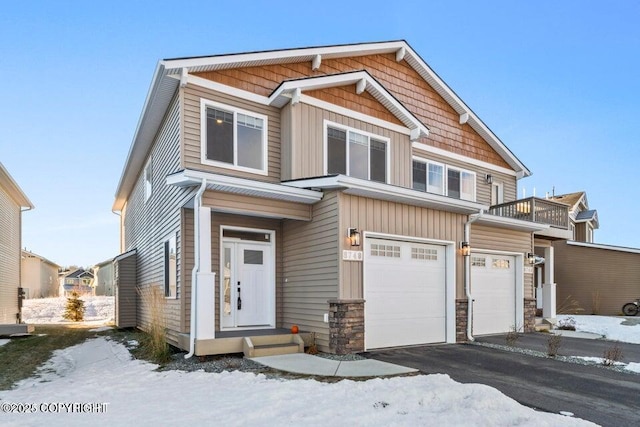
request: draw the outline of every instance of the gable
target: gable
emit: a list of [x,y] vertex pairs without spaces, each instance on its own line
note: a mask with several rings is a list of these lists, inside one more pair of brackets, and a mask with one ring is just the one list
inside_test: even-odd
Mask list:
[[429,137],[421,139],[421,142],[444,150],[507,168],[513,169],[469,124],[460,124],[460,116],[436,90],[426,82],[418,72],[404,60],[398,62],[394,53],[362,56],[331,58],[322,61],[318,70],[313,71],[311,61],[246,67],[194,73],[194,75],[213,81],[268,97],[282,81],[286,80],[363,70],[368,72],[406,108],[431,130]]

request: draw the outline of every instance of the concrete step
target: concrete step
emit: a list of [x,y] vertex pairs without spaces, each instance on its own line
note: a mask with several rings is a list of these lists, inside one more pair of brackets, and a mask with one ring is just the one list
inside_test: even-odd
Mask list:
[[535,330],[539,332],[542,331],[547,331],[547,332],[551,330],[553,325],[549,320],[540,317],[536,317],[535,320]]
[[297,334],[284,334],[282,335],[275,335],[244,337],[243,342],[243,350],[245,357],[249,358],[297,353],[304,353],[304,340]]

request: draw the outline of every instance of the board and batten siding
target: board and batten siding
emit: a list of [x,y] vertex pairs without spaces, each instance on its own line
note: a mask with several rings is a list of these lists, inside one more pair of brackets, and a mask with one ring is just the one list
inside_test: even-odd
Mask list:
[[[238,98],[212,90],[190,84],[180,91],[183,101],[183,108],[182,121],[184,126],[182,151],[183,157],[181,164],[182,168],[197,170],[271,182],[280,182],[281,178],[280,155],[281,136],[280,131],[280,109],[273,107],[267,106]],[[201,99],[208,100],[268,116],[268,136],[267,143],[268,149],[267,176],[222,167],[218,167],[202,163],[201,148]]]
[[[148,293],[146,287],[158,285],[164,294],[164,241],[172,234],[176,235],[178,271],[177,298],[165,298],[165,318],[168,341],[172,344],[177,344],[177,337],[180,330],[182,289],[180,281],[182,266],[180,250],[181,246],[180,224],[181,208],[193,194],[193,189],[166,185],[166,177],[181,170],[180,153],[180,118],[179,97],[175,96],[169,107],[146,162],[139,174],[135,186],[127,199],[126,210],[123,214],[125,234],[124,251],[137,249],[137,284],[142,295]],[[137,322],[139,327],[146,330],[152,321],[148,304],[141,300],[138,306]],[[145,202],[144,185],[144,169],[150,161],[152,165],[152,193],[150,199]]]
[[[340,214],[339,223],[339,229],[342,233],[339,242],[339,252],[352,249],[346,236],[346,230],[351,227],[355,227],[362,232],[373,232],[394,235],[454,242],[459,242],[463,240],[464,232],[464,224],[467,220],[467,216],[455,213],[441,211],[398,203],[345,194],[341,193],[339,197]],[[340,299],[358,299],[363,298],[363,262],[358,262],[340,260]],[[460,298],[464,295],[463,286],[463,264],[461,255],[456,254],[456,297]]]
[[[216,275],[215,290],[215,330],[220,331],[220,283],[222,279],[220,272],[221,261],[220,256],[220,232],[221,226],[227,226],[271,230],[275,231],[275,249],[276,327],[282,323],[282,250],[283,246],[282,225],[282,220],[229,214],[216,212],[211,213],[211,268]],[[183,326],[183,333],[189,332],[191,307],[191,274],[194,264],[193,250],[194,246],[193,209],[183,209],[182,215],[184,219],[183,231],[185,236],[183,249],[186,253],[185,262],[185,269],[182,277],[185,284],[184,291],[185,297],[182,302],[184,307],[183,316],[180,321]]]
[[640,254],[623,250],[608,249],[570,245],[563,241],[553,242],[554,252],[557,301],[559,306],[569,299],[577,301],[579,307],[585,311],[579,314],[592,314],[616,316],[622,312],[622,306],[640,297]]
[[501,183],[503,186],[503,197],[505,202],[513,201],[517,199],[517,181],[516,176],[494,170],[449,157],[414,148],[412,155],[420,159],[429,160],[442,164],[458,168],[467,170],[476,174],[476,202],[491,206],[491,197],[492,185],[486,183],[485,178],[487,174],[492,175],[493,183]]
[[18,288],[20,284],[21,258],[21,208],[14,200],[5,189],[0,186],[0,324],[13,324],[17,323],[18,305]]
[[283,116],[290,115],[291,117],[283,120],[289,127],[284,135],[292,139],[283,141],[285,149],[285,163],[291,167],[291,173],[283,176],[290,176],[290,179],[297,179],[321,176],[325,175],[324,155],[325,135],[325,120],[386,138],[390,140],[388,148],[389,163],[388,180],[390,184],[411,188],[411,146],[408,135],[403,134],[375,125],[348,117],[301,102],[292,107],[283,110]]
[[283,225],[284,243],[284,272],[282,316],[282,327],[288,328],[295,324],[299,326],[301,330],[315,333],[317,345],[321,351],[329,351],[329,324],[324,322],[324,314],[329,312],[329,300],[338,297],[339,230],[338,225],[338,192],[326,192],[322,200],[313,206],[313,222],[285,220]]
[[[471,225],[470,245],[473,251],[491,250],[496,251],[510,252],[523,254],[526,261],[526,253],[533,252],[532,243],[531,232],[520,231],[503,228],[498,228],[475,224]],[[535,294],[533,277],[533,273],[524,273],[524,298],[534,298]]]

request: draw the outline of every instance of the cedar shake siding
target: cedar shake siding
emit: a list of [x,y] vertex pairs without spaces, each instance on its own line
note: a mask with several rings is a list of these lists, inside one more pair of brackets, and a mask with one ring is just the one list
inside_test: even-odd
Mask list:
[[[371,232],[456,242],[462,241],[464,234],[464,224],[467,220],[467,216],[459,214],[418,207],[409,205],[344,194],[340,193],[339,198],[339,230],[346,232],[347,228],[354,227],[363,232]],[[340,284],[339,299],[363,299],[363,293],[362,262],[339,261]],[[456,292],[459,297],[464,296],[463,283],[463,264],[461,255],[456,255]],[[339,239],[339,255],[344,250],[351,250],[347,237]]]
[[21,246],[21,207],[1,185],[0,188],[0,231],[0,275],[0,325],[5,324],[13,324],[17,323],[18,305],[18,288],[20,284]]
[[295,63],[257,66],[195,73],[200,77],[268,97],[278,85],[284,80],[354,71],[366,70],[400,102],[431,130],[428,138],[421,138],[420,142],[455,153],[504,167],[510,168],[503,158],[467,124],[461,125],[459,121],[459,114],[405,61],[396,62],[394,53],[343,58],[323,59],[319,70],[312,71],[310,61]]
[[[165,320],[167,325],[168,340],[172,344],[177,344],[177,333],[180,329],[182,290],[180,279],[182,275],[182,265],[180,253],[181,243],[180,209],[192,195],[191,189],[168,186],[165,181],[167,176],[180,170],[180,121],[178,97],[176,96],[171,103],[162,125],[156,137],[145,167],[150,161],[152,165],[152,196],[145,202],[144,166],[140,172],[135,185],[127,200],[127,205],[123,220],[125,233],[124,251],[137,249],[137,284],[141,291],[148,286],[159,286],[164,293],[164,241],[171,235],[175,235],[177,240],[177,267],[178,271],[177,298],[166,298]],[[151,321],[148,304],[138,303],[137,325],[143,329],[147,329]]]
[[555,281],[557,285],[557,299],[559,307],[566,299],[575,300],[584,311],[579,314],[592,314],[616,316],[621,314],[623,305],[640,297],[640,253],[636,250],[630,250],[623,248],[603,248],[569,244],[565,241],[553,242],[555,262]]

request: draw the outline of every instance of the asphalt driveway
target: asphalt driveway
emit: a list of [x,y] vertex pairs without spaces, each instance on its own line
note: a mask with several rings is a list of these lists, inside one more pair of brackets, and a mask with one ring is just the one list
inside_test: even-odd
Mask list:
[[[540,410],[556,413],[563,411],[572,412],[575,416],[606,426],[640,425],[640,374],[618,372],[598,366],[580,365],[472,344],[452,344],[412,347],[388,350],[381,350],[364,353],[366,357],[415,368],[426,374],[443,373],[461,383],[480,383],[494,387],[522,404]],[[609,347],[614,343],[606,341],[563,338],[560,354],[602,357],[604,349]],[[517,344],[522,347],[545,351],[547,334],[526,334]],[[640,345],[623,344],[624,361],[640,360]],[[505,337],[486,337],[479,340],[505,345]]]

